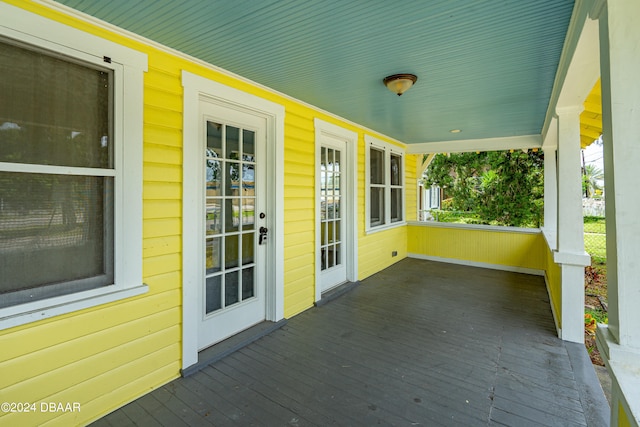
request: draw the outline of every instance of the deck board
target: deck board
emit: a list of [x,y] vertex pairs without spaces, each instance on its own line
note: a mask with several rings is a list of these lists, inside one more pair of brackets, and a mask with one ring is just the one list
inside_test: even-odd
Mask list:
[[361,282],[348,293],[290,319],[286,325],[188,377],[176,380],[99,420],[95,425],[298,426],[443,425],[585,426],[589,424],[565,343],[557,338],[543,277],[419,260],[407,259]]

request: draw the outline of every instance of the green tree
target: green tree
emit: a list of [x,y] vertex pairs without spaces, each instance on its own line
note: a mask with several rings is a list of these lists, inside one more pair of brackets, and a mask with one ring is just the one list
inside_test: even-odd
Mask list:
[[440,154],[434,157],[426,172],[425,185],[436,184],[445,189],[447,196],[451,198],[450,207],[455,210],[474,212],[481,218],[480,222],[512,226],[540,226],[543,215],[543,152],[503,151],[501,152],[459,153],[448,155]]
[[583,194],[587,197],[593,197],[598,190],[602,190],[602,186],[600,185],[600,181],[604,179],[604,175],[603,171],[592,164],[587,164],[584,169],[582,186]]

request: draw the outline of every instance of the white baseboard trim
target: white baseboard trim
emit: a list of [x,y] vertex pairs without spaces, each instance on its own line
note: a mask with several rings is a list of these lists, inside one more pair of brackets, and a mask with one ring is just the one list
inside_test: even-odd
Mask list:
[[461,265],[491,269],[505,271],[535,275],[540,276],[544,276],[545,274],[544,270],[533,269],[527,268],[503,265],[465,260],[425,255],[421,254],[408,253],[407,257],[411,258],[427,260]]

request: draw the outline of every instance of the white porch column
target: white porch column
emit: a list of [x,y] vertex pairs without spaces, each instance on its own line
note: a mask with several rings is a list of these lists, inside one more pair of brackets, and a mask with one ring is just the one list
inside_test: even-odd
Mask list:
[[638,171],[640,167],[640,81],[638,77],[640,70],[640,26],[637,21],[640,16],[640,1],[610,0],[604,4],[599,15],[604,147],[607,236],[607,262],[609,317],[609,325],[598,329],[598,345],[613,377],[612,398],[612,425],[625,424],[640,425],[640,201]]
[[557,180],[558,211],[557,222],[557,250],[554,254],[554,261],[561,265],[561,314],[562,318],[561,333],[563,340],[582,343],[584,339],[584,267],[590,264],[590,257],[584,251],[582,208],[580,149],[580,114],[583,106],[571,106],[556,109],[558,120],[558,157]]

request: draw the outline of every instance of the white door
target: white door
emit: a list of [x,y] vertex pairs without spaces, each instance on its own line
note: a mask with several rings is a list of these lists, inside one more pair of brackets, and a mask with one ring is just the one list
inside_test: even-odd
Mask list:
[[320,169],[319,180],[320,214],[319,218],[320,238],[319,244],[320,264],[320,279],[322,292],[346,282],[346,252],[345,248],[346,224],[345,218],[346,188],[346,142],[327,136],[323,136],[320,152]]
[[267,226],[265,199],[265,177],[266,119],[201,100],[201,135],[200,140],[204,172],[202,176],[201,213],[202,234],[199,239],[201,247],[201,269],[198,338],[198,348],[203,349],[243,330],[265,319],[265,270]]

